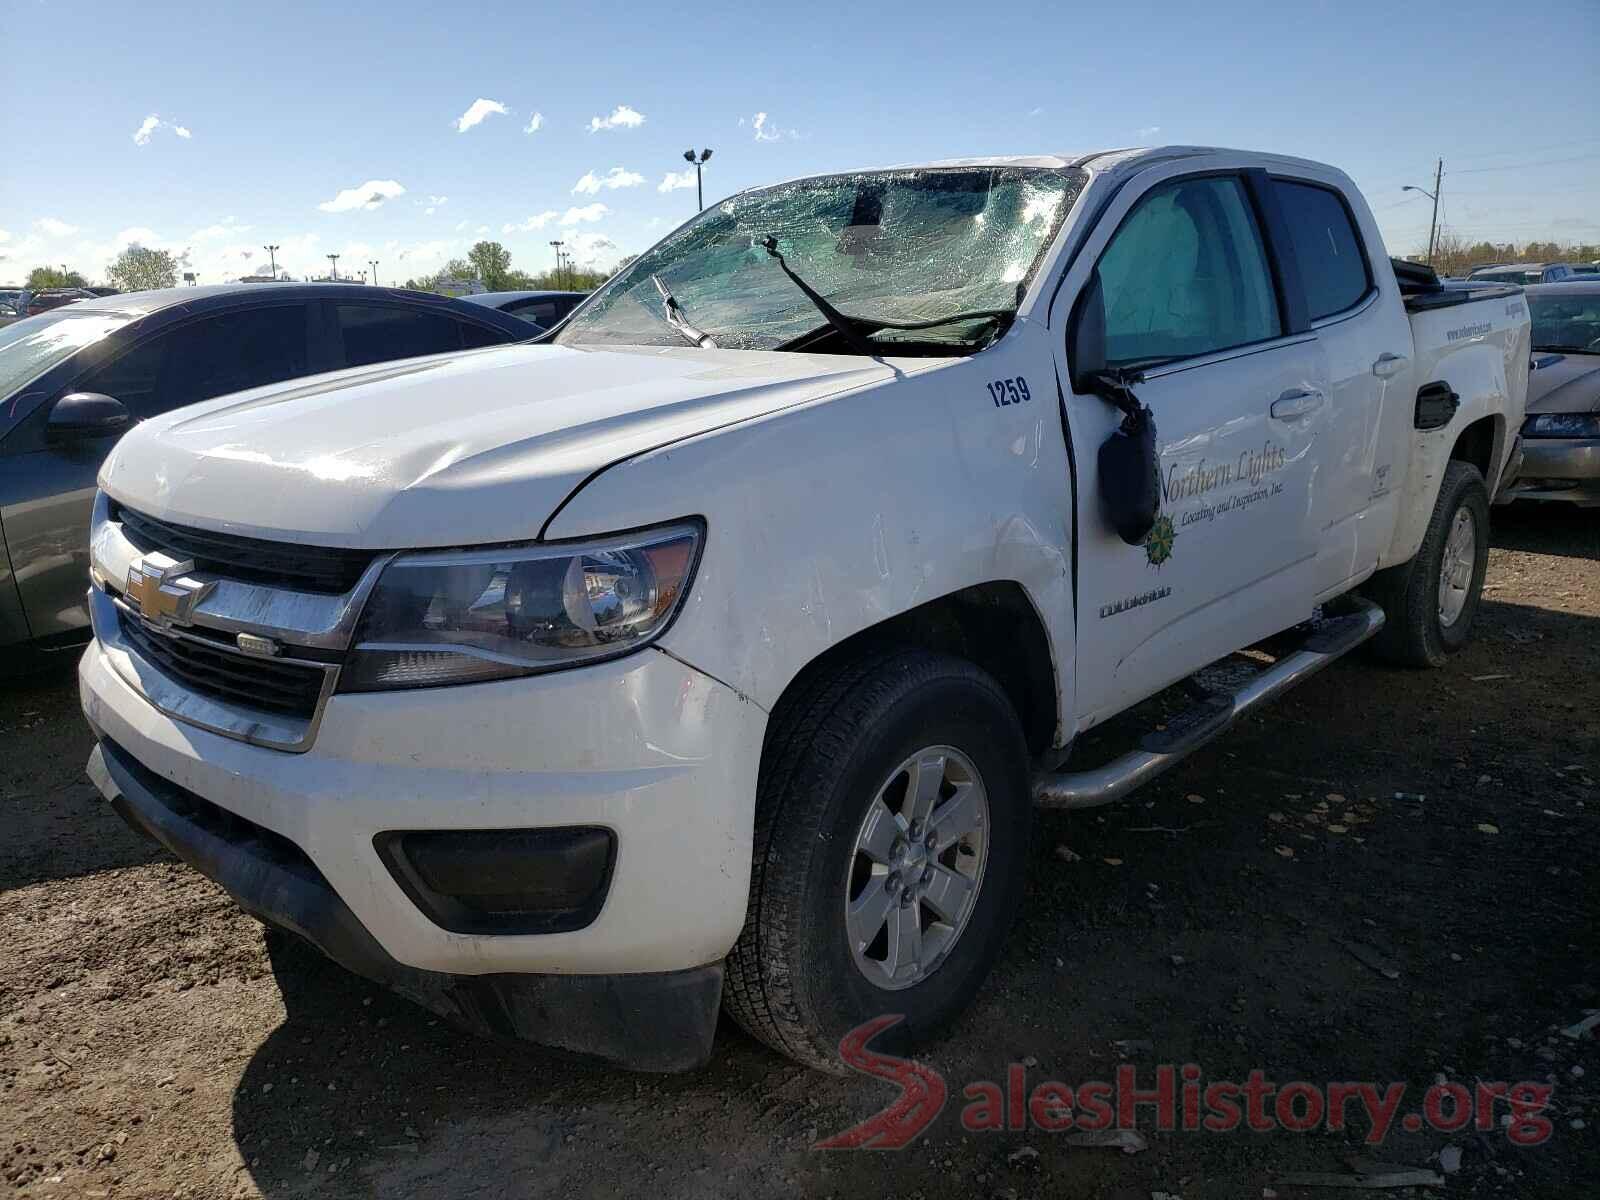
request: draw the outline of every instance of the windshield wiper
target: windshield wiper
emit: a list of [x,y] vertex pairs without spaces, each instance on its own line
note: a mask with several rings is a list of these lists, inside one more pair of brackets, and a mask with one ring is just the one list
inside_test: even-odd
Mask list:
[[769,235],[762,245],[768,254],[777,261],[781,269],[800,289],[855,353],[869,357],[876,357],[880,352],[869,344],[852,322],[854,318],[847,317],[836,309],[793,271],[779,251],[776,237]]
[[681,306],[657,275],[651,275],[651,280],[661,297],[664,305],[664,319],[677,333],[690,343],[701,348],[718,348],[716,341],[708,334],[702,331],[688,321]]
[[[770,235],[761,245],[813,304],[856,353],[874,357],[883,354],[883,349],[872,345],[865,338],[883,330],[914,331],[930,329],[962,321],[989,320],[997,323],[1015,317],[1015,309],[987,309],[962,312],[924,321],[904,322],[848,315],[837,310],[792,270],[777,249],[777,239]],[[780,344],[776,349],[784,350],[806,343],[817,331],[813,330]]]

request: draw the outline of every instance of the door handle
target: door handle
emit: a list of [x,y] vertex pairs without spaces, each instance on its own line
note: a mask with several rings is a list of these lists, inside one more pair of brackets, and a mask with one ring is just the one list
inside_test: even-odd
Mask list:
[[1396,374],[1407,365],[1409,360],[1406,356],[1383,352],[1372,365],[1372,373],[1379,378],[1386,379]]
[[1320,408],[1324,402],[1323,392],[1307,389],[1291,389],[1283,393],[1270,407],[1270,414],[1273,418],[1281,420],[1293,420],[1306,416]]

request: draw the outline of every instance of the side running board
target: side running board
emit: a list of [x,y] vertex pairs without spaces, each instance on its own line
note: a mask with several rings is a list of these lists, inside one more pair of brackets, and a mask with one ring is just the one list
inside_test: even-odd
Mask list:
[[1376,635],[1386,620],[1381,608],[1363,599],[1357,599],[1358,610],[1325,621],[1300,645],[1234,691],[1212,694],[1170,721],[1164,730],[1147,734],[1136,749],[1103,766],[1085,771],[1042,772],[1034,776],[1033,795],[1036,806],[1055,809],[1089,808],[1115,802],[1156,777],[1228,729],[1249,710],[1270,701]]

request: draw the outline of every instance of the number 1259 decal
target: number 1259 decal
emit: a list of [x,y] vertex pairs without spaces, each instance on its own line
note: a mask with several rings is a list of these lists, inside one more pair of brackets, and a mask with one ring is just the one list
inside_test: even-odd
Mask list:
[[1026,379],[1020,375],[1014,378],[1002,379],[986,384],[993,404],[997,407],[1020,404],[1031,400],[1031,393]]

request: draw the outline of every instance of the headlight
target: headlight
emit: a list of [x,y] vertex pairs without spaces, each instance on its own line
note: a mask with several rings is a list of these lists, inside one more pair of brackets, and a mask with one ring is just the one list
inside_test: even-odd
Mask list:
[[1541,413],[1528,416],[1523,427],[1523,437],[1576,438],[1600,437],[1600,413]]
[[340,676],[340,691],[376,691],[484,681],[555,670],[623,655],[648,644],[670,625],[689,587],[702,538],[699,524],[681,524],[584,543],[518,545],[499,549],[416,553],[396,558],[384,570],[364,610],[349,659]]

